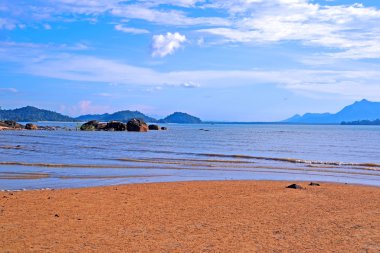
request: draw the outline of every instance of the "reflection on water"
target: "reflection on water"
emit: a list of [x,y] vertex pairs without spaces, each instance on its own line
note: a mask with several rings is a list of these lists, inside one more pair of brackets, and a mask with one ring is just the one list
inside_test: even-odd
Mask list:
[[[286,125],[219,125],[168,125],[169,131],[151,131],[147,133],[115,132],[44,131],[16,131],[0,132],[0,189],[80,187],[102,185],[149,182],[200,180],[304,180],[342,182],[375,185],[380,186],[380,128],[371,126],[308,126]],[[204,128],[210,131],[199,131]]]

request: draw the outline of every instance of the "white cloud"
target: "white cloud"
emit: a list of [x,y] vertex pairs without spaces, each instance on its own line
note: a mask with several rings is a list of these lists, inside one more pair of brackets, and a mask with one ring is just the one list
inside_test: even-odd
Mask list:
[[199,88],[200,86],[200,84],[196,83],[189,81],[191,82],[185,82],[180,85],[181,87],[188,88]]
[[152,56],[156,56],[163,57],[175,53],[173,52],[182,46],[180,45],[186,41],[186,36],[179,34],[181,33],[175,32],[177,33],[171,33],[169,32],[164,35],[155,35],[153,36],[152,49]]
[[17,89],[13,88],[0,88],[0,93],[4,92],[5,94],[5,92],[8,93],[16,93],[19,91]]
[[96,95],[103,97],[113,97],[113,94],[104,92],[105,93],[99,93]]
[[51,25],[47,24],[44,24],[43,27],[45,30],[51,30],[52,29]]
[[233,1],[221,1],[210,6],[214,8],[223,8],[230,12],[235,21],[232,26],[207,28],[198,30],[201,32],[222,37],[231,42],[240,42],[247,43],[251,42],[266,43],[286,41],[298,41],[308,45],[318,46],[328,48],[334,48],[341,51],[334,57],[356,58],[354,59],[367,58],[379,58],[377,51],[380,40],[380,29],[377,27],[380,22],[380,10],[373,7],[365,7],[361,4],[345,5],[331,5],[314,4],[304,0],[246,1],[240,0]]
[[160,72],[147,68],[134,66],[110,60],[84,56],[58,56],[58,57],[38,62],[29,63],[22,71],[32,75],[53,78],[75,81],[81,81],[99,83],[115,83],[127,85],[139,85],[146,86],[150,90],[156,87],[171,86],[188,87],[193,86],[212,87],[216,88],[253,85],[258,84],[266,84],[273,85],[296,92],[301,92],[305,94],[333,94],[337,96],[359,99],[365,97],[369,99],[380,100],[380,87],[377,83],[380,78],[379,65],[363,70],[313,70],[299,69],[269,70],[204,70]]
[[[338,51],[334,57],[358,59],[363,58],[379,58],[378,49],[380,42],[380,8],[370,7],[360,4],[345,5],[337,4],[332,4],[326,1],[318,3],[310,0],[273,0],[269,1],[259,0],[143,0],[132,1],[112,0],[70,0],[38,1],[33,3],[5,0],[0,10],[6,10],[9,15],[10,19],[0,18],[0,29],[15,29],[23,20],[18,19],[26,16],[39,22],[60,19],[73,21],[77,19],[90,20],[99,18],[103,15],[109,15],[119,19],[138,20],[159,25],[178,27],[189,27],[193,30],[201,31],[204,35],[219,38],[224,42],[245,43],[266,43],[294,41],[313,46],[323,47],[329,50],[332,48]],[[129,33],[142,34],[147,30],[116,25],[115,29]],[[70,19],[61,14],[82,14]],[[196,14],[206,12],[211,15],[200,16]]]
[[116,24],[118,25],[115,25],[115,30],[121,31],[126,33],[139,34],[145,34],[149,33],[149,31],[145,29],[134,28],[130,27],[126,27],[120,24]]
[[4,18],[0,18],[0,29],[12,30],[16,28],[17,27],[15,23],[10,20]]
[[71,114],[88,114],[101,113],[105,113],[109,111],[110,109],[110,107],[106,105],[94,105],[92,101],[87,100],[83,100],[79,102],[78,105],[71,108]]
[[206,1],[202,0],[139,0],[139,2],[146,3],[152,6],[156,6],[166,4],[164,5],[169,5],[185,7],[193,7],[198,3],[202,3]]
[[124,5],[116,7],[111,10],[111,13],[115,16],[123,18],[144,20],[150,22],[163,25],[184,26],[207,25],[205,26],[224,25],[228,25],[231,23],[226,19],[218,17],[191,17],[187,16],[185,12],[176,10],[164,10],[164,11],[148,7],[144,5],[132,4],[128,5]]

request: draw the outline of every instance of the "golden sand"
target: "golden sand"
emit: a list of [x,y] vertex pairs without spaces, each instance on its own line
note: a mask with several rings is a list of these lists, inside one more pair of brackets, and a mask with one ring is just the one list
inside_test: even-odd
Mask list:
[[380,252],[380,188],[360,186],[328,184],[322,183],[320,187],[299,183],[307,188],[303,190],[285,189],[289,182],[243,181],[224,181],[220,182],[204,182],[139,184],[120,186],[77,189],[15,192],[0,192],[0,252]]

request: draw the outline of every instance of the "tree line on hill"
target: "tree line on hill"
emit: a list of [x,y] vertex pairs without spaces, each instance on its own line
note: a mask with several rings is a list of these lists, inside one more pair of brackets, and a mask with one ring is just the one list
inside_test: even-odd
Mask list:
[[203,122],[198,118],[189,114],[180,112],[176,112],[162,119],[158,120],[154,118],[148,116],[138,111],[130,111],[128,110],[116,112],[112,114],[103,114],[83,115],[75,118],[63,115],[59,113],[30,106],[25,107],[11,110],[2,110],[0,106],[0,120],[10,120],[20,122],[32,122],[45,121],[68,122],[86,122],[91,120],[95,120],[103,122],[116,121],[127,122],[131,119],[135,118],[144,120],[145,122],[156,123],[190,123],[194,124],[201,123]]

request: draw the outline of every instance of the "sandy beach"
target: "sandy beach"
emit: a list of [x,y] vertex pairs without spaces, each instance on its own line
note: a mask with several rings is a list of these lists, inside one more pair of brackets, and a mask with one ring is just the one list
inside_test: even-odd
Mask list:
[[197,182],[146,184],[76,189],[27,191],[21,192],[0,192],[0,252],[7,252],[380,252],[380,188],[361,186],[330,184],[323,183],[319,186],[310,186],[306,183],[298,183],[307,188],[302,190],[286,189],[289,182],[243,181],[221,181],[217,182]]

